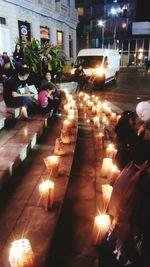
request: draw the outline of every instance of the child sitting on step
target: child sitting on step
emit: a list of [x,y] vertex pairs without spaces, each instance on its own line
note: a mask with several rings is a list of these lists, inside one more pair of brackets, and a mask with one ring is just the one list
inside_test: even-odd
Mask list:
[[52,87],[51,83],[48,83],[42,87],[39,93],[38,98],[39,105],[41,106],[41,113],[44,114],[51,112],[53,110],[52,116],[56,117],[60,117],[61,115],[60,111],[59,113],[60,99],[59,92],[55,90],[56,89]]

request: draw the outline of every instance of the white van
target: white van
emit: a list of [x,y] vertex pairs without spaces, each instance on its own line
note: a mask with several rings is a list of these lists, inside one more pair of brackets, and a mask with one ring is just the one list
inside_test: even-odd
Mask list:
[[94,48],[90,48],[88,49],[84,49],[80,50],[73,66],[72,73],[73,75],[76,68],[81,65],[83,68],[84,72],[87,77],[94,77],[94,85],[102,88],[104,84],[110,81],[114,81],[115,82],[117,78],[117,74],[119,70],[120,60],[120,56],[118,51],[114,49],[106,49]]

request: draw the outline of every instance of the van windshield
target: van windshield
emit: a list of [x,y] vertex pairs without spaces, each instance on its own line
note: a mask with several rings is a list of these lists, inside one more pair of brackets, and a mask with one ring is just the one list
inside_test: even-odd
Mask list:
[[86,68],[90,68],[88,67],[93,68],[100,67],[102,63],[103,57],[104,56],[81,56],[77,57],[75,64],[75,67],[82,65],[82,67]]

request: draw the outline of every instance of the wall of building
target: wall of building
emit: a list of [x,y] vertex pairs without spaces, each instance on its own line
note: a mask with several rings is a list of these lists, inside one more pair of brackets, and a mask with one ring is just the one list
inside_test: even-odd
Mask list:
[[[77,12],[75,8],[75,1],[73,0],[70,1],[64,0],[57,2],[54,0],[4,0],[6,1],[0,0],[0,18],[2,18],[2,23],[0,23],[0,53],[7,51],[8,55],[12,55],[16,44],[19,40],[19,30],[18,21],[20,21],[29,24],[31,37],[40,40],[41,38],[40,31],[40,27],[47,28],[49,32],[49,38],[48,42],[54,45],[58,45],[57,31],[62,32],[63,40],[62,48],[69,59],[70,58],[69,39],[73,40],[72,41],[72,57],[76,57],[76,30],[78,19]],[[3,17],[6,21],[6,24],[3,24]]]

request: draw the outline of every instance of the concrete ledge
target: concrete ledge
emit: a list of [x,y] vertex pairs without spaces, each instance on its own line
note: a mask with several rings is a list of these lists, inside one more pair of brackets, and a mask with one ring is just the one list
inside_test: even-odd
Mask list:
[[76,91],[78,84],[77,82],[64,82],[66,83],[61,83],[57,84],[60,89],[62,89],[66,88],[70,94],[74,94]]

